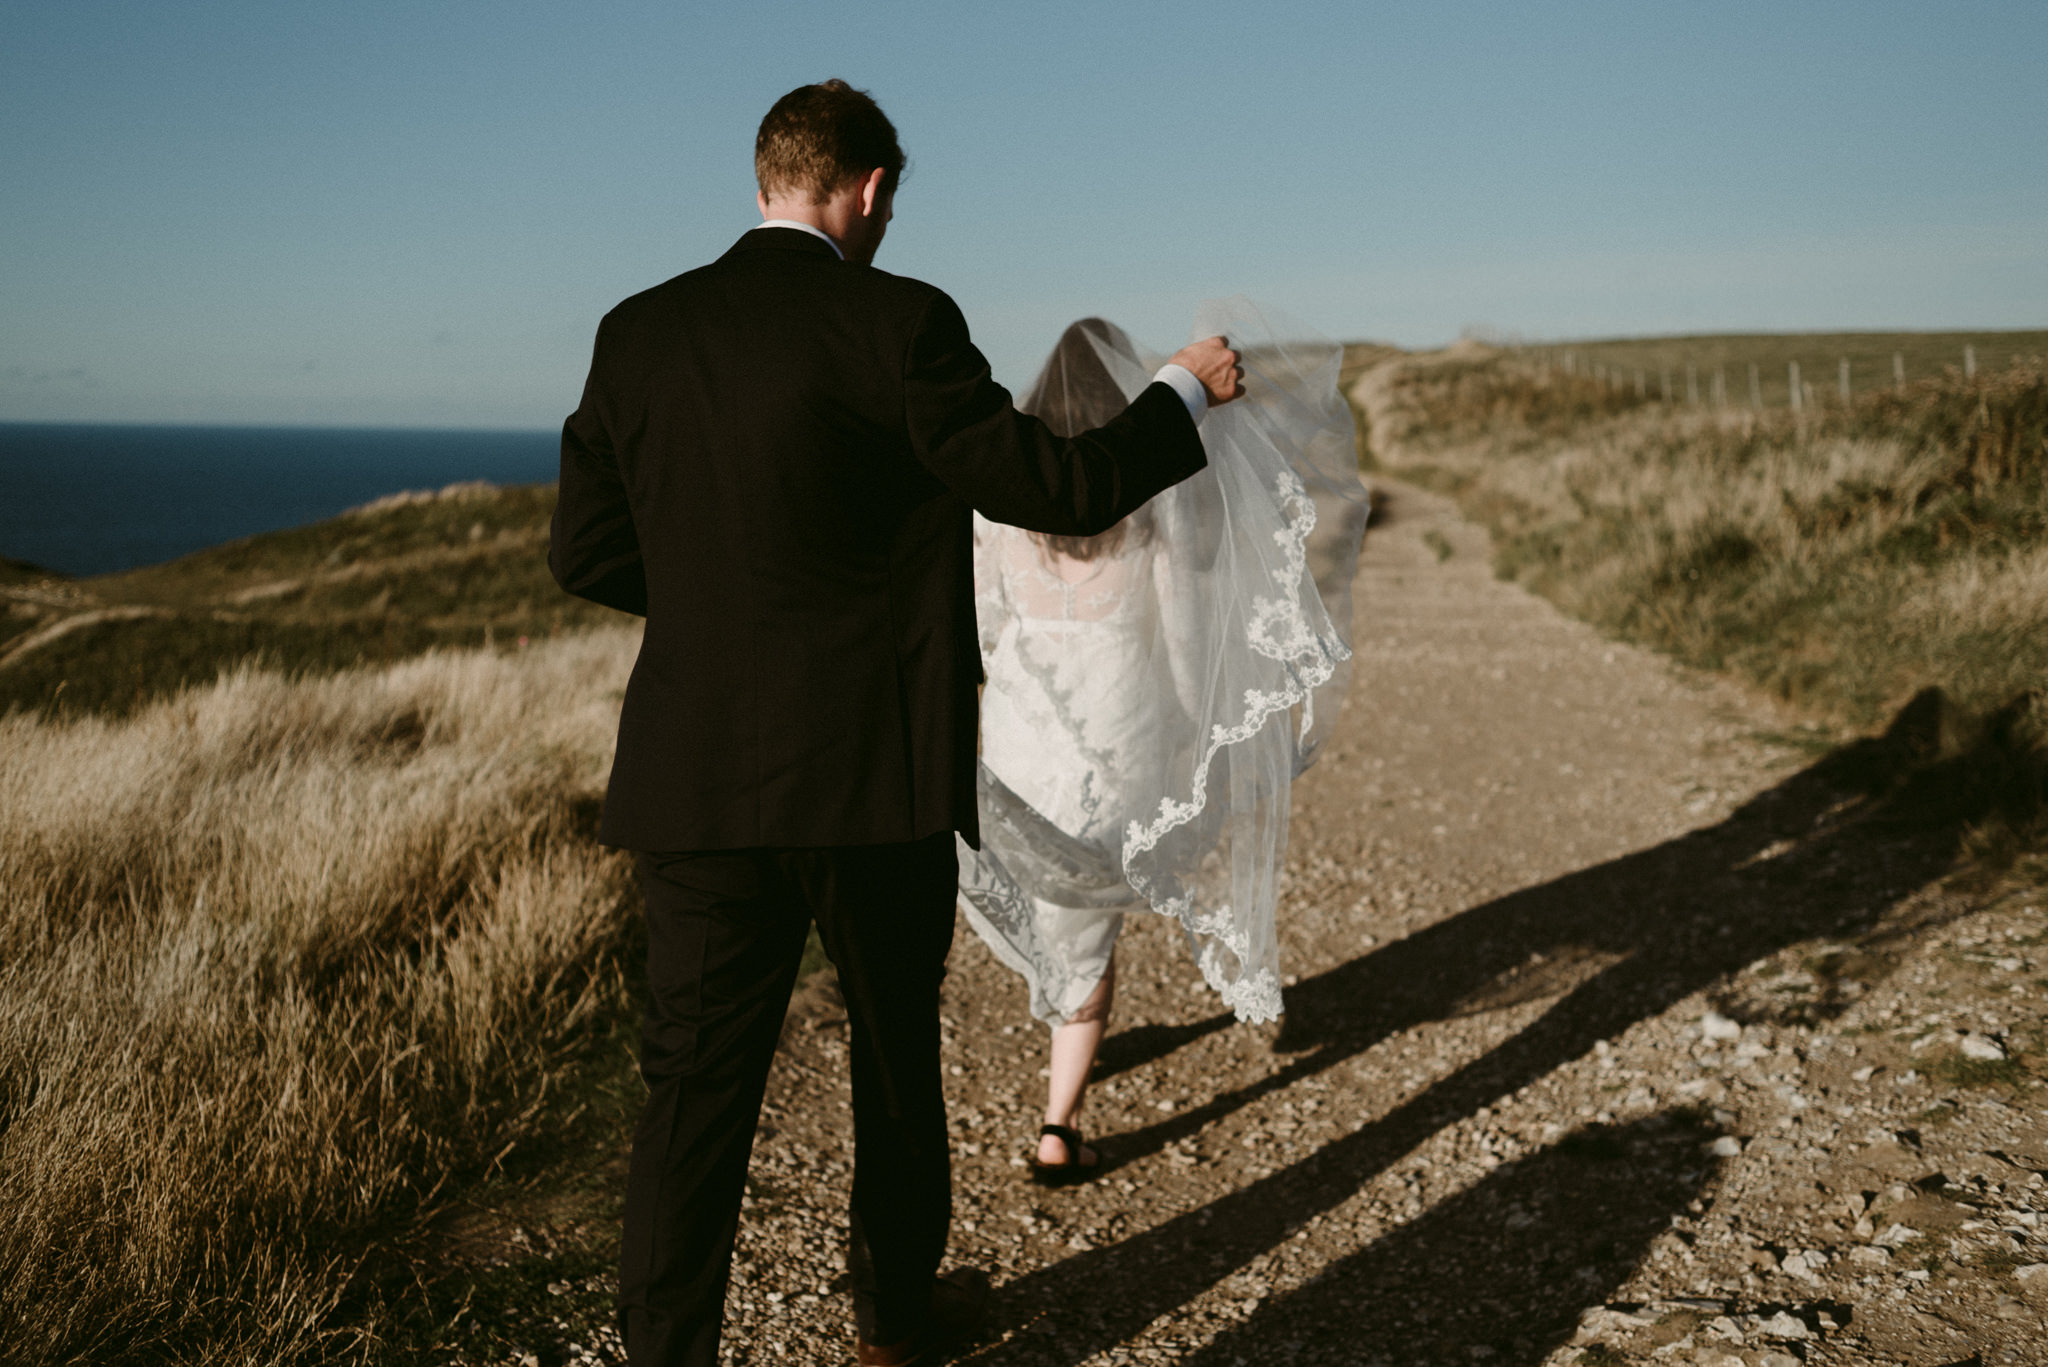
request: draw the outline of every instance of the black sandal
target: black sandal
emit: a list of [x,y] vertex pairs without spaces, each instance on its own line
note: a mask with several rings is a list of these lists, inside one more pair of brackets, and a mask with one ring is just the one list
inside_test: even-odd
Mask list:
[[1038,1133],[1041,1138],[1048,1135],[1058,1138],[1067,1149],[1068,1161],[1060,1163],[1047,1163],[1037,1159],[1035,1152],[1029,1162],[1032,1182],[1041,1185],[1058,1187],[1083,1183],[1093,1179],[1101,1171],[1102,1161],[1098,1151],[1095,1162],[1082,1163],[1079,1156],[1086,1145],[1082,1133],[1070,1127],[1046,1123]]

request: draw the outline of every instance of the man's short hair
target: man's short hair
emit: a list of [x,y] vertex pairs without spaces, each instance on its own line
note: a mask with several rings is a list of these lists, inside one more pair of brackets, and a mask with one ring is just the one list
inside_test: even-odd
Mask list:
[[836,79],[797,88],[778,100],[761,122],[756,138],[756,174],[762,193],[771,197],[785,191],[807,192],[813,203],[823,203],[838,189],[880,167],[885,173],[884,190],[893,193],[906,163],[894,127],[870,95]]

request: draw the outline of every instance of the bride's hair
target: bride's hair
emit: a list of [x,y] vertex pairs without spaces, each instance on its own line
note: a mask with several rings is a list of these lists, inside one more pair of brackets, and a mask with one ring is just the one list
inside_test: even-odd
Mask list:
[[[1104,349],[1134,350],[1119,328],[1099,318],[1085,318],[1067,327],[1036,381],[1017,402],[1018,409],[1041,419],[1059,436],[1070,437],[1105,425],[1123,411],[1129,401],[1103,360]],[[1122,551],[1127,543],[1140,547],[1152,537],[1152,523],[1148,509],[1142,508],[1103,533],[1088,537],[1029,533],[1041,548],[1083,562]]]

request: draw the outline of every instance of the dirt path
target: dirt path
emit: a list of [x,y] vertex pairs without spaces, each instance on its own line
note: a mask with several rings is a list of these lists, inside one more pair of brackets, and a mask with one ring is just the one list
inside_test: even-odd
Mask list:
[[[1086,1119],[1114,1168],[1089,1188],[1045,1193],[1022,1180],[1042,1084],[1045,1033],[1027,1018],[1021,985],[963,928],[945,1015],[956,1146],[955,1259],[990,1268],[999,1284],[998,1334],[971,1360],[989,1364],[1713,1362],[2038,1362],[2048,1254],[2034,1208],[2048,1204],[2040,1094],[2020,1064],[1963,1055],[2037,1046],[2043,913],[2024,895],[1969,900],[1939,887],[1961,833],[1914,823],[1866,795],[1918,724],[1823,762],[1771,735],[1791,724],[1757,699],[1600,636],[1488,573],[1485,536],[1432,494],[1385,482],[1357,591],[1358,670],[1338,735],[1298,789],[1283,928],[1289,1014],[1281,1028],[1246,1029],[1220,1014],[1167,923],[1147,919],[1126,932],[1118,1014]],[[843,1023],[821,981],[794,1010],[758,1153],[730,1312],[736,1361],[833,1362],[848,1320],[839,1240],[849,1163]]]

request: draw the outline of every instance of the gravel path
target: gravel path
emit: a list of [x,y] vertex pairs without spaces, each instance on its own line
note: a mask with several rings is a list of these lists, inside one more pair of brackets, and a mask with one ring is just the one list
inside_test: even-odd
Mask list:
[[[1117,1016],[1085,1120],[1113,1168],[1093,1186],[1047,1193],[1022,1180],[1043,1083],[1045,1033],[1027,1018],[1022,987],[962,926],[945,1010],[958,1191],[953,1258],[989,1268],[998,1283],[997,1330],[970,1359],[983,1364],[1547,1363],[2040,1362],[2048,1280],[2041,1092],[2017,1054],[2040,1045],[2042,900],[2011,888],[1965,894],[1943,885],[1963,834],[1869,795],[1918,739],[1919,716],[1828,760],[1767,704],[1599,635],[1488,573],[1485,536],[1432,494],[1384,481],[1357,591],[1358,672],[1331,749],[1298,787],[1282,928],[1288,1016],[1280,1027],[1244,1028],[1220,1013],[1168,923],[1147,918],[1127,930]],[[734,1361],[841,1362],[848,1318],[840,1232],[850,1160],[843,1019],[822,976],[793,1009],[758,1152],[730,1314]]]

